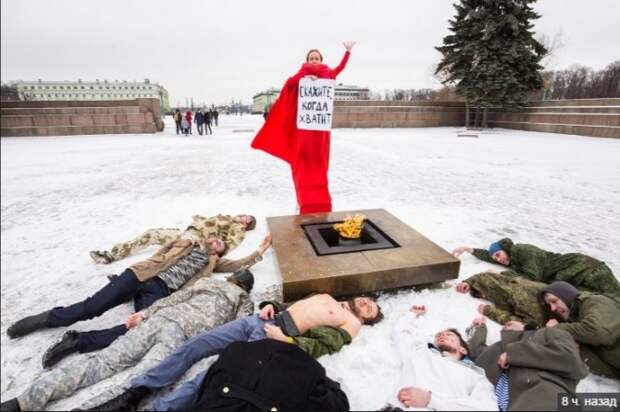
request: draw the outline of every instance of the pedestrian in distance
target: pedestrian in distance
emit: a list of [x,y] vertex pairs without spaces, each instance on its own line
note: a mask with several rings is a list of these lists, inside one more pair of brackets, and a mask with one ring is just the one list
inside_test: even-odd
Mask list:
[[191,111],[187,111],[185,115],[185,119],[187,120],[188,126],[188,132],[191,136],[192,132],[192,115]]
[[200,136],[201,135],[203,134],[204,123],[205,121],[205,113],[204,113],[199,109],[196,113],[194,119],[195,124],[196,122],[196,128]]
[[205,134],[212,134],[212,130],[211,126],[213,117],[213,112],[211,111],[205,111]]
[[176,128],[176,133],[178,136],[181,132],[182,134],[182,115],[179,109],[176,109],[173,115],[173,118],[175,122]]

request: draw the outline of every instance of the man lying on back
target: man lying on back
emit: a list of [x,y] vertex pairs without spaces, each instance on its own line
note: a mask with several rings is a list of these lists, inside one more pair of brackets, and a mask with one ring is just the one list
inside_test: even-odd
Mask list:
[[[244,341],[253,341],[268,338],[295,344],[315,358],[327,353],[336,352],[358,335],[362,325],[372,325],[384,318],[380,308],[371,298],[357,297],[340,303],[328,294],[319,294],[296,302],[286,309],[271,301],[260,305],[261,313],[233,321],[195,337],[172,353],[158,365],[132,381],[131,388],[123,394],[96,408],[96,410],[132,410],[148,394],[175,383],[194,364],[202,359],[221,353],[230,343]],[[153,410],[191,410],[195,402],[207,371],[204,371],[174,391],[155,400],[153,404]]]

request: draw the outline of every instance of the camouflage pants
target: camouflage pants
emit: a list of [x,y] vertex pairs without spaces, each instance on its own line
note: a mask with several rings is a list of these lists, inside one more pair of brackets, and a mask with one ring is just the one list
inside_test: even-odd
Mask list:
[[611,270],[606,264],[602,263],[594,267],[587,267],[581,270],[579,266],[573,272],[569,271],[567,277],[562,273],[553,280],[562,280],[572,284],[577,288],[611,296],[620,297],[620,283]]
[[157,245],[162,246],[173,240],[175,240],[182,236],[193,240],[199,238],[193,235],[192,231],[181,231],[180,229],[172,228],[166,229],[159,228],[155,229],[150,229],[130,241],[119,243],[113,246],[111,250],[108,252],[114,261],[120,260],[145,249],[150,246]]
[[52,371],[35,380],[25,392],[17,398],[22,410],[43,410],[48,402],[69,396],[81,388],[89,386],[129,368],[134,367],[125,385],[129,387],[129,379],[139,375],[155,366],[176,348],[180,346],[186,339],[184,332],[176,323],[160,316],[154,316],[131,330],[125,335],[119,338],[110,346],[97,353],[77,357],[71,361],[57,367]]

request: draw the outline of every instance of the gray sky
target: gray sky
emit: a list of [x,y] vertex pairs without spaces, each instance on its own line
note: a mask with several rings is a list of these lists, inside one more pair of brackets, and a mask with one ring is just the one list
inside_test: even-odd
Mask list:
[[[434,49],[448,32],[448,20],[455,14],[450,0],[317,0],[309,1],[261,0],[189,0],[185,1],[137,0],[92,1],[88,0],[1,0],[1,80],[49,80],[141,80],[147,77],[167,87],[172,105],[191,97],[207,103],[229,103],[231,98],[249,103],[253,94],[270,87],[279,87],[299,68],[308,49],[320,48],[330,66],[337,65],[344,51],[342,40],[358,40],[348,67],[339,77],[339,82],[369,87],[377,92],[384,89],[435,87],[439,85],[431,72],[441,56]],[[549,63],[552,68],[562,68],[576,63],[599,69],[620,58],[620,10],[618,0],[540,0],[534,7],[543,16],[536,23],[535,32],[552,37],[561,33],[563,45]]]

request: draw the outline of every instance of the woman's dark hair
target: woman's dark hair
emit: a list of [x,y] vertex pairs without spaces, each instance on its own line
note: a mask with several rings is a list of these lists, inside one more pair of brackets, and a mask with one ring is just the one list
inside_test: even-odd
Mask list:
[[320,56],[320,60],[321,62],[323,61],[323,57],[321,53],[318,49],[312,49],[310,50],[309,50],[306,56],[306,62],[308,62],[309,58],[311,53],[316,52]]

